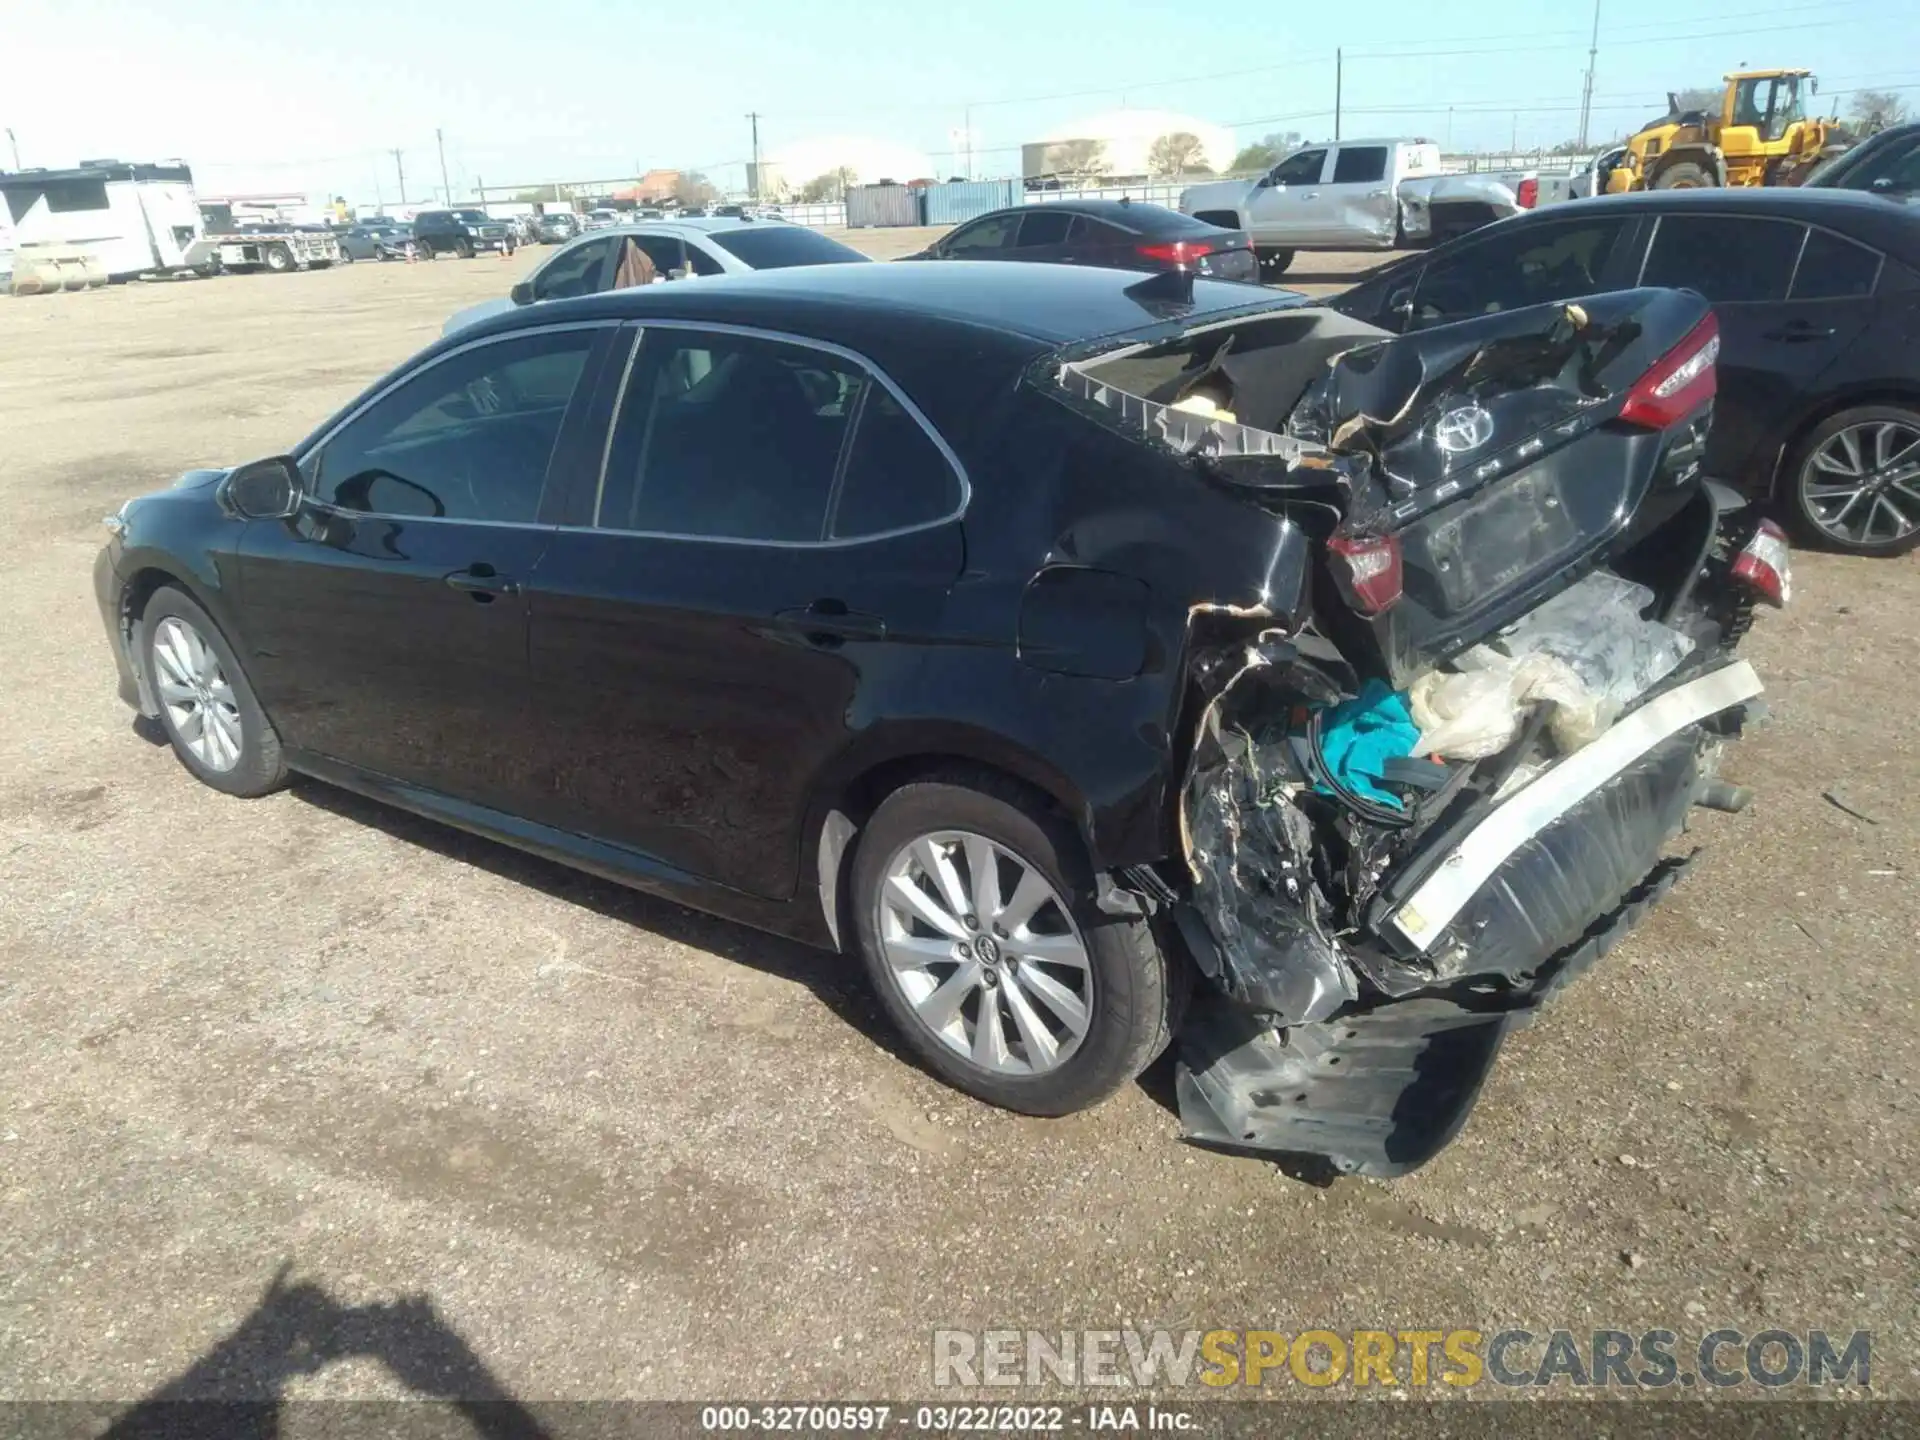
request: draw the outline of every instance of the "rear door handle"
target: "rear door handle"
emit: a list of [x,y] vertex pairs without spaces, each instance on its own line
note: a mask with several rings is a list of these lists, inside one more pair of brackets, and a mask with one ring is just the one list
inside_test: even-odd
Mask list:
[[465,593],[477,603],[491,603],[497,596],[518,594],[520,588],[518,582],[497,574],[491,565],[480,561],[462,570],[451,572],[442,578],[449,587]]
[[1803,343],[1830,338],[1836,334],[1835,327],[1817,327],[1806,321],[1793,321],[1784,326],[1763,334],[1762,338],[1770,341],[1788,343]]
[[830,648],[849,640],[878,640],[886,638],[885,620],[876,615],[848,610],[842,601],[820,600],[807,607],[780,611],[775,618],[777,627],[785,632],[800,636],[809,642]]

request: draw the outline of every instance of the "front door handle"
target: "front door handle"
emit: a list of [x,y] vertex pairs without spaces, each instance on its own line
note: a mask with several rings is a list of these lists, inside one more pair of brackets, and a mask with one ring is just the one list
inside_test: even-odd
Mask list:
[[849,610],[840,600],[817,600],[809,607],[779,611],[775,618],[778,628],[824,648],[834,648],[848,640],[880,640],[885,638],[887,626],[880,616]]
[[449,573],[443,579],[449,587],[465,593],[477,603],[490,604],[499,596],[510,596],[519,593],[519,583],[498,574],[491,565],[480,561],[464,569]]
[[1836,333],[1835,327],[1817,327],[1805,320],[1797,320],[1777,329],[1764,333],[1762,338],[1769,341],[1788,343],[1805,343],[1830,338]]

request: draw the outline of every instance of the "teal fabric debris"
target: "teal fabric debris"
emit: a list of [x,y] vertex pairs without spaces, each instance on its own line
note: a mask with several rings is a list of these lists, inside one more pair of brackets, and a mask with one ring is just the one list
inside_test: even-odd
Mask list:
[[1321,723],[1321,755],[1329,771],[1353,794],[1399,809],[1404,807],[1400,796],[1380,786],[1386,761],[1411,754],[1421,734],[1412,719],[1404,696],[1391,690],[1384,682],[1375,679],[1365,682],[1358,696],[1323,711]]

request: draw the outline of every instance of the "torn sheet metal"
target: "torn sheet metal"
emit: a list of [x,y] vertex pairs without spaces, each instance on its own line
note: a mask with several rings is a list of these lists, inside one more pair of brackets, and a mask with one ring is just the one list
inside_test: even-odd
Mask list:
[[1287,639],[1271,633],[1250,645],[1203,713],[1181,812],[1183,848],[1195,885],[1193,910],[1200,924],[1183,916],[1182,929],[1199,966],[1227,997],[1259,1011],[1301,1021],[1325,1016],[1358,997],[1358,979],[1331,937],[1330,907],[1316,874],[1313,824],[1292,798],[1305,786],[1283,732],[1250,733],[1235,723],[1242,712],[1277,716],[1283,723],[1297,703],[1327,704],[1339,698],[1338,687],[1300,656]]

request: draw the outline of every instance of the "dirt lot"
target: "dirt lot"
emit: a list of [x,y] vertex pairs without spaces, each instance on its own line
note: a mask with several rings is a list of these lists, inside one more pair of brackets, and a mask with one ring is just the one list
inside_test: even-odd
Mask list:
[[[1511,1046],[1460,1142],[1411,1179],[1312,1187],[1261,1163],[1181,1146],[1163,1070],[1094,1113],[1053,1123],[1000,1114],[941,1087],[898,1056],[851,963],[648,900],[310,783],[250,804],[200,788],[119,704],[88,577],[105,511],[187,467],[279,451],[371,378],[431,339],[452,309],[504,289],[535,257],[149,285],[0,304],[0,609],[6,615],[0,739],[0,1396],[137,1398],[206,1359],[212,1384],[306,1394],[403,1395],[424,1363],[465,1387],[482,1371],[516,1397],[927,1396],[935,1326],[1381,1328],[1872,1329],[1875,1392],[1920,1397],[1920,1089],[1916,898],[1920,567],[1800,555],[1794,608],[1763,616],[1748,651],[1769,683],[1777,724],[1737,749],[1729,771],[1762,795],[1745,817],[1702,816],[1703,864],[1640,933]],[[353,1306],[355,1353],[326,1366],[302,1348]],[[1310,267],[1333,283],[1373,257],[1323,257]],[[283,1265],[288,1289],[256,1310]]]

